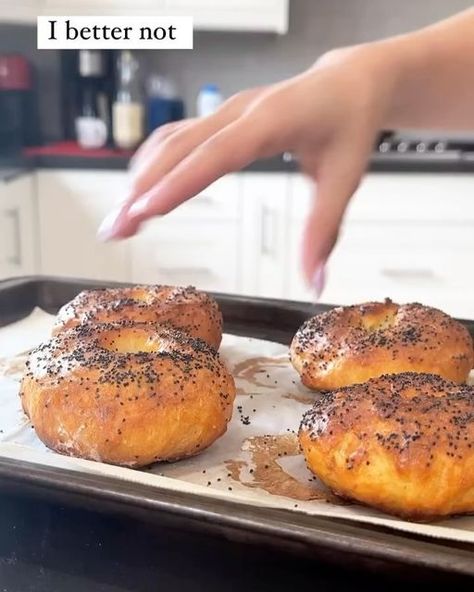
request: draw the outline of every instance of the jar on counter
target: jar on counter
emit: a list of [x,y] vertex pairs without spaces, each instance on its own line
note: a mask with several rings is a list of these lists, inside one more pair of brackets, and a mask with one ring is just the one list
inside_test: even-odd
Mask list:
[[147,130],[149,134],[155,129],[167,123],[179,120],[184,118],[184,105],[182,99],[179,98],[176,88],[172,81],[163,76],[157,75],[151,75],[147,82]]
[[198,94],[196,109],[198,117],[205,117],[214,113],[223,102],[223,98],[218,86],[214,84],[207,84],[202,86]]
[[118,82],[117,96],[112,108],[113,126],[113,138],[116,146],[121,149],[130,150],[135,148],[142,140],[144,136],[144,124],[145,112],[139,77],[139,66],[137,61],[130,51],[126,50],[120,53],[117,64]]
[[81,111],[75,119],[76,138],[80,146],[85,149],[95,149],[103,147],[106,143],[107,139],[107,126],[104,113],[107,107],[100,104],[106,99],[93,85],[83,85],[81,96]]

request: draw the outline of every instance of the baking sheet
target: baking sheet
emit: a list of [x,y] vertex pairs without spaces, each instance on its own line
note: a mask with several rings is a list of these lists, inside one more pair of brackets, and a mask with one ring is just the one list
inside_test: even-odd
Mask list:
[[308,472],[297,446],[296,433],[302,415],[317,395],[303,387],[288,361],[287,348],[279,344],[252,338],[224,335],[221,354],[236,378],[238,393],[234,408],[234,415],[226,435],[199,456],[172,464],[160,463],[144,470],[133,470],[59,455],[47,449],[39,440],[21,409],[18,393],[19,382],[28,350],[49,337],[54,318],[37,308],[28,318],[0,329],[0,456],[92,474],[99,474],[137,483],[261,506],[280,508],[315,515],[338,518],[388,527],[401,531],[443,539],[474,543],[474,516],[453,518],[430,524],[411,523],[355,504],[344,503],[333,496]]

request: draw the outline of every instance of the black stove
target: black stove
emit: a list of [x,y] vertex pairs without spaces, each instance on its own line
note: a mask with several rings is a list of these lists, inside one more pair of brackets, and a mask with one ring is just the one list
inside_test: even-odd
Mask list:
[[437,134],[433,132],[385,132],[380,135],[375,148],[375,156],[379,158],[407,160],[453,161],[474,160],[474,134]]

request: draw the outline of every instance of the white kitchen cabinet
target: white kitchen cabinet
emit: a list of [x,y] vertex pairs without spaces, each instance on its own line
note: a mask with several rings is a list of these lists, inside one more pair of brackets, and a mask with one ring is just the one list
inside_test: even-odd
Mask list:
[[[290,173],[241,173],[228,175],[167,216],[150,221],[137,236],[127,241],[105,244],[97,242],[96,231],[102,219],[126,193],[127,172],[52,170],[37,172],[37,191],[39,215],[41,273],[47,274],[152,283],[192,285],[205,290],[311,301],[315,295],[307,287],[301,273],[301,242],[303,226],[312,198],[311,185],[302,175]],[[368,175],[352,200],[341,231],[340,238],[327,266],[327,284],[320,300],[335,304],[346,304],[390,297],[401,302],[416,301],[436,306],[456,316],[474,318],[474,281],[469,262],[474,249],[474,175],[452,174],[395,174],[375,173]],[[16,275],[34,271],[34,201],[31,187],[1,201],[0,232],[3,260],[0,275]],[[22,263],[13,270],[4,262],[16,260],[19,251]],[[19,205],[18,217],[12,203]]]
[[17,0],[13,7],[11,0],[0,0],[0,22],[16,24],[21,24],[36,23],[37,15],[40,14],[41,8],[42,0]]
[[126,194],[127,174],[121,171],[43,170],[37,173],[37,183],[39,214],[41,269],[43,274],[96,279],[125,281],[130,279],[129,247],[126,241],[114,242],[104,244],[99,242],[96,237],[97,230],[102,220]]
[[282,34],[287,32],[288,26],[289,0],[231,0],[136,0],[132,3],[128,0],[103,0],[99,2],[92,0],[40,0],[42,14],[49,15],[117,15],[152,16],[156,15],[187,16],[192,16],[194,21],[194,29],[199,30],[271,32]]
[[25,174],[8,181],[0,181],[0,278],[28,275],[35,274],[37,270],[37,255],[38,251],[37,238],[37,221],[36,200],[33,183],[33,175]]
[[193,15],[195,30],[202,30],[273,32],[283,34],[288,31],[289,9],[289,0],[247,0],[228,0],[224,2],[220,0],[167,0],[167,13],[175,15]]
[[90,15],[93,16],[139,16],[143,15],[148,16],[160,15],[165,13],[167,0],[125,0],[39,0],[41,4],[41,10],[43,15],[86,16]]
[[[400,301],[417,301],[438,307],[456,316],[474,317],[474,276],[470,274],[470,257],[474,250],[474,175],[406,174],[369,174],[353,199],[345,219],[339,241],[327,265],[327,284],[322,296],[324,302],[346,304],[387,297]],[[290,218],[290,263],[287,271],[291,288],[289,296],[301,300],[315,298],[304,282],[298,268],[303,223],[311,197],[310,184],[299,174],[292,179]]]
[[286,280],[285,273],[288,263],[287,258],[288,228],[288,196],[290,175],[283,173],[244,173],[243,178],[242,201],[243,206],[242,249],[241,261],[243,282],[242,289],[245,294],[279,298],[284,297],[286,290]]
[[151,220],[139,235],[130,240],[131,256],[131,276],[133,282],[158,283],[177,285],[193,285],[200,289],[221,292],[239,292],[241,287],[239,262],[241,247],[241,175],[229,175],[215,183],[198,196],[163,218]]

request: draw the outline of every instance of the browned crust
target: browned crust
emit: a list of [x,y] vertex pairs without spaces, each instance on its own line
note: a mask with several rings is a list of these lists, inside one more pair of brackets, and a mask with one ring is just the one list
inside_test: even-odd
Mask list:
[[[173,460],[200,452],[223,434],[231,417],[235,390],[234,381],[214,349],[201,340],[193,339],[175,330],[126,322],[100,325],[85,324],[62,332],[32,352],[20,391],[24,410],[30,418],[40,439],[49,447],[61,453],[120,465],[141,466],[160,460]],[[129,347],[129,353],[115,350]]]
[[456,384],[431,374],[404,373],[397,375],[385,375],[362,384],[344,388],[322,396],[305,415],[300,427],[299,438],[309,469],[337,494],[403,517],[415,520],[425,520],[448,515],[474,512],[474,387]]
[[307,320],[296,333],[290,348],[291,361],[307,387],[319,390],[330,390],[358,383],[362,383],[371,378],[385,374],[411,371],[433,373],[459,383],[465,382],[473,365],[473,343],[468,331],[464,326],[439,310],[416,303],[399,305],[388,300],[383,303],[374,303],[336,308]]
[[53,334],[57,334],[61,330],[71,328],[84,322],[107,323],[128,320],[136,322],[153,322],[171,326],[185,331],[192,337],[202,339],[217,349],[222,339],[222,315],[215,300],[210,296],[191,287],[151,286],[139,285],[132,287],[83,291],[69,303],[62,307],[57,316]]

